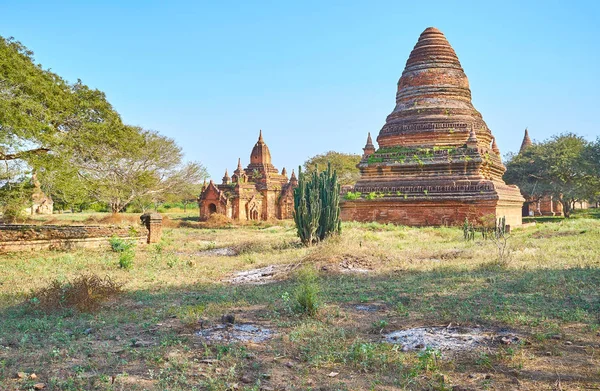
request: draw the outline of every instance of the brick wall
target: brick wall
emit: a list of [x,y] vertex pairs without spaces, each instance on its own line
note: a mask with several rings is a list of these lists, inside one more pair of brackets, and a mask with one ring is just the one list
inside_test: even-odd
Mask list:
[[57,249],[86,248],[107,246],[110,238],[114,236],[136,240],[142,243],[146,242],[149,235],[147,228],[142,225],[131,227],[103,226],[78,226],[56,225],[0,225],[0,252],[37,250],[46,249]]

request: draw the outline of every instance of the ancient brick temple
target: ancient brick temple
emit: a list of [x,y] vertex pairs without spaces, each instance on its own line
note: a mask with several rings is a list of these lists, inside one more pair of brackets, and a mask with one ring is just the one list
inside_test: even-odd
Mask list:
[[240,159],[238,159],[238,166],[230,178],[227,169],[220,185],[215,185],[212,180],[208,185],[204,186],[199,197],[200,217],[203,221],[214,213],[219,213],[236,220],[253,220],[286,219],[292,218],[293,206],[293,189],[297,186],[298,182],[294,172],[288,180],[285,168],[280,172],[272,165],[270,151],[263,139],[261,131],[257,142],[252,150],[250,157],[250,164],[243,170]]
[[504,184],[502,176],[505,171],[495,139],[480,114],[472,104],[468,80],[454,51],[442,33],[437,28],[427,28],[421,35],[409,57],[398,84],[395,109],[388,117],[377,138],[379,149],[375,148],[369,135],[362,159],[358,165],[362,176],[351,192],[347,194],[341,206],[341,219],[348,220],[390,222],[414,226],[433,225],[459,225],[467,218],[473,219],[505,216],[508,225],[521,225],[523,199],[518,188]]

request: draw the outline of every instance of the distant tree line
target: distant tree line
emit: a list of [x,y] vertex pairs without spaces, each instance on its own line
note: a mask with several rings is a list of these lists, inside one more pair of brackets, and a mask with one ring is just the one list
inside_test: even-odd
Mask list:
[[176,202],[194,198],[207,174],[206,169],[197,162],[184,163],[181,149],[174,141],[154,131],[124,124],[119,114],[107,100],[103,92],[88,87],[80,80],[72,84],[33,61],[33,52],[12,38],[0,37],[0,209],[6,217],[15,214],[27,207],[33,190],[30,177],[35,173],[45,194],[52,197],[57,208],[77,208],[95,203],[105,205],[114,213],[122,211],[129,205],[136,203],[142,206],[158,202],[171,201]]
[[597,204],[600,200],[600,137],[594,142],[590,142],[572,132],[555,136],[543,142],[535,143],[520,153],[509,155],[506,164],[507,169],[504,178],[507,183],[518,185],[523,193],[534,199],[539,199],[545,196],[551,196],[562,204],[564,213],[566,217],[570,216],[576,202],[585,201]]

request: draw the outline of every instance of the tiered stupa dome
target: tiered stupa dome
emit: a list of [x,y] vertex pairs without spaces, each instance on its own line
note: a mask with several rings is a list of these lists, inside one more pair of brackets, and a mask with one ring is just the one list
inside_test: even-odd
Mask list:
[[362,194],[360,198],[347,201],[342,205],[342,217],[347,220],[394,222],[411,225],[433,225],[462,224],[466,218],[473,219],[487,215],[506,216],[510,225],[521,225],[521,207],[523,200],[517,187],[506,185],[501,178],[505,170],[500,157],[500,151],[490,130],[480,114],[473,106],[468,80],[455,52],[445,37],[438,29],[431,27],[423,31],[409,57],[398,83],[395,109],[388,116],[377,138],[379,149],[375,149],[369,137],[360,164],[361,178],[354,187],[354,192]]
[[398,84],[395,110],[389,115],[377,139],[381,148],[400,145],[415,145],[431,146],[443,144],[461,143],[464,135],[468,135],[471,128],[475,129],[479,142],[483,145],[491,143],[491,134],[481,115],[472,104],[468,79],[455,52],[443,34],[438,29],[430,27],[423,32],[410,55]]

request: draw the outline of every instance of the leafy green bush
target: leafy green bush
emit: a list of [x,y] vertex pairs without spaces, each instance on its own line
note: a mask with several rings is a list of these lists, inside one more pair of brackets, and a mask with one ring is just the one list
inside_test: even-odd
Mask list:
[[109,241],[112,251],[120,253],[126,252],[134,248],[135,244],[132,240],[127,240],[114,236],[109,239]]
[[119,267],[126,270],[130,270],[133,266],[133,261],[135,256],[135,252],[132,250],[126,250],[128,251],[121,252],[119,256]]
[[313,268],[308,267],[300,270],[298,273],[298,284],[296,288],[294,297],[295,301],[294,312],[301,314],[305,314],[312,317],[317,314],[321,304],[320,301],[320,288],[318,282],[318,277]]

